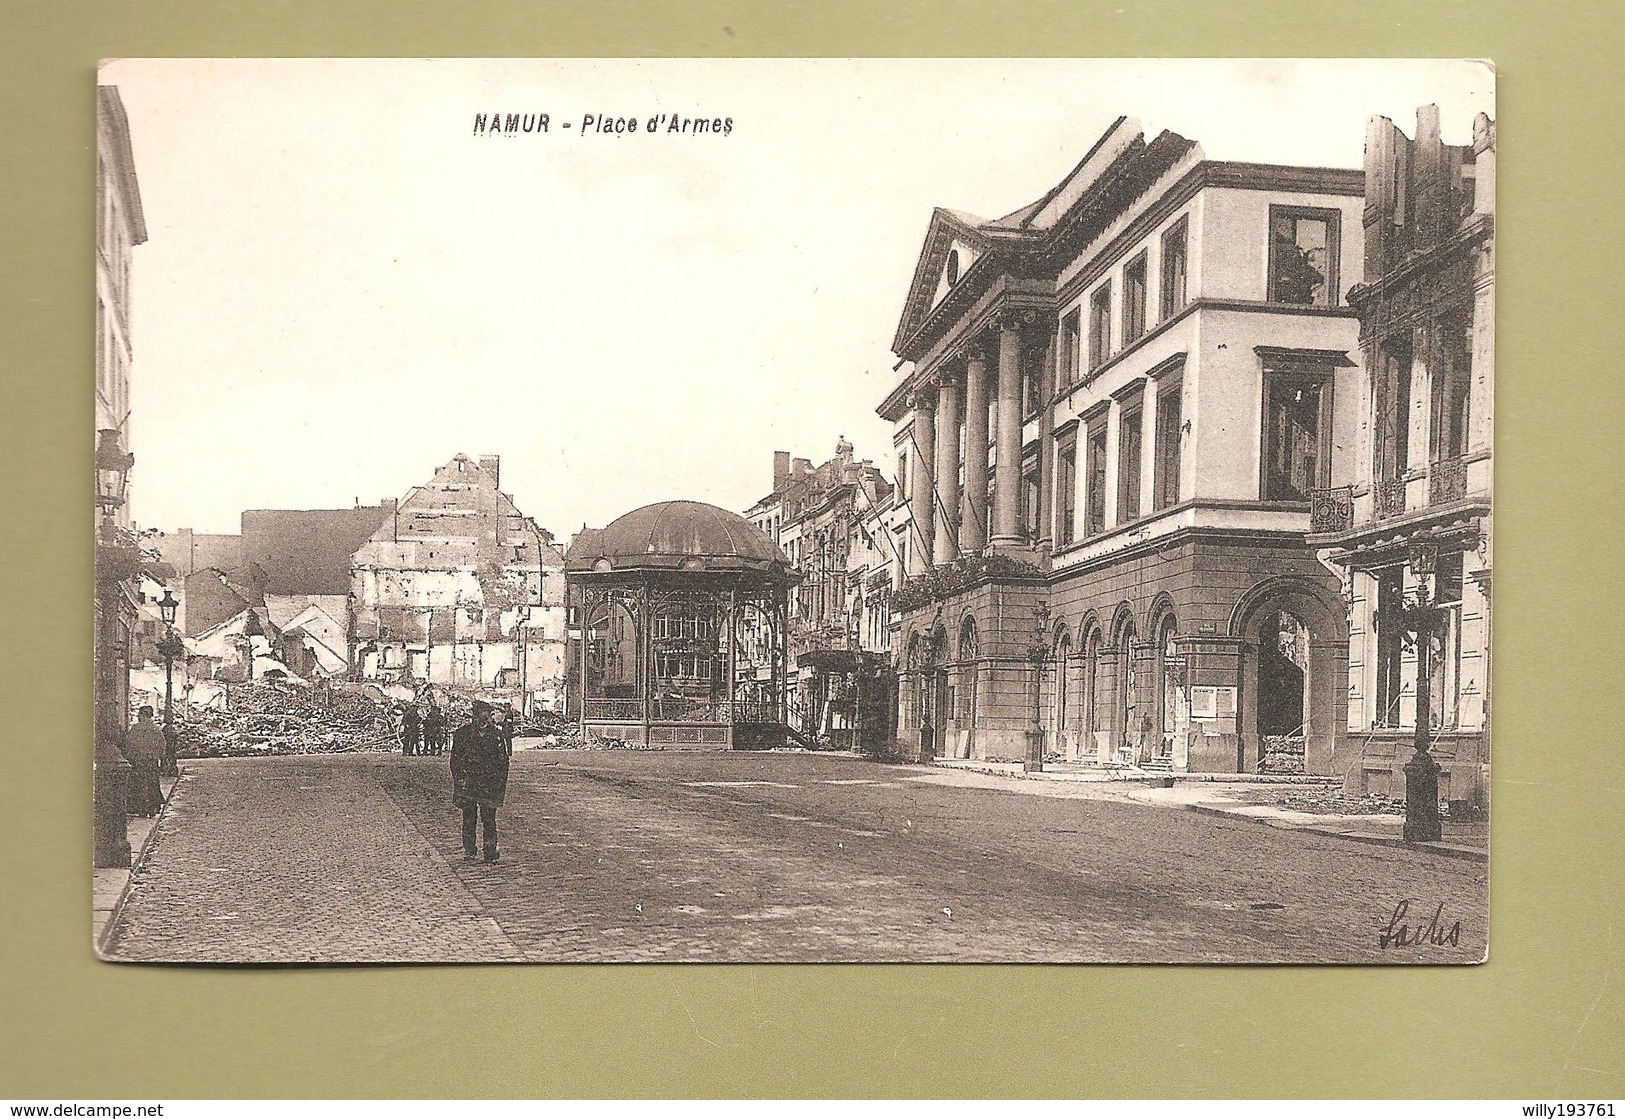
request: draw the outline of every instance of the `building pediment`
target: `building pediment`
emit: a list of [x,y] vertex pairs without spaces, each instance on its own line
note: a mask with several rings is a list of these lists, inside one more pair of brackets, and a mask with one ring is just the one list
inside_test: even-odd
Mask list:
[[966,276],[974,265],[993,248],[992,238],[982,231],[983,219],[939,207],[933,210],[893,344],[894,351],[900,351],[909,337],[915,333],[931,313]]

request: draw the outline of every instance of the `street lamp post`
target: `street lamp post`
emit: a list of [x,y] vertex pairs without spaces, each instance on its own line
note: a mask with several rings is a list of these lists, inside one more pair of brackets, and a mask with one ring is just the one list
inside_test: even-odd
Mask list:
[[95,709],[93,747],[94,866],[99,867],[129,867],[132,857],[127,836],[126,783],[131,768],[118,747],[128,715],[115,707],[123,690],[115,687],[114,647],[120,582],[134,574],[138,565],[133,546],[120,540],[114,516],[124,502],[128,476],[135,456],[123,450],[118,430],[99,430],[95,456],[97,504],[102,516],[97,536],[95,606]]
[[173,667],[175,658],[185,653],[185,648],[174,628],[179,602],[167,586],[163,597],[157,604],[167,630],[155,649],[164,659],[165,677],[164,736],[166,745],[164,769],[166,776],[178,776],[178,766],[176,754],[177,738],[173,713]]
[[1049,610],[1047,604],[1041,602],[1034,610],[1035,624],[1034,640],[1029,650],[1029,660],[1033,669],[1033,698],[1032,719],[1027,732],[1027,750],[1023,768],[1025,772],[1042,772],[1044,765],[1044,734],[1042,716],[1042,686],[1045,666],[1048,658],[1048,640]]
[[[544,572],[541,566],[542,553],[538,539],[537,562],[534,587],[531,582],[531,571],[522,570],[521,575],[524,581],[523,597],[518,605],[515,631],[516,643],[516,656],[519,672],[519,713],[521,718],[528,717],[529,696],[528,689],[528,625],[533,607],[544,607]],[[513,545],[515,566],[522,565],[524,561],[524,542],[518,542]]]
[[1406,810],[1403,838],[1408,842],[1435,842],[1442,838],[1442,823],[1439,810],[1438,781],[1441,767],[1431,754],[1431,643],[1444,611],[1437,605],[1431,584],[1435,566],[1436,552],[1430,545],[1412,550],[1410,566],[1421,578],[1415,598],[1404,603],[1401,609],[1401,624],[1405,632],[1414,633],[1416,645],[1415,723],[1412,758],[1405,764]]

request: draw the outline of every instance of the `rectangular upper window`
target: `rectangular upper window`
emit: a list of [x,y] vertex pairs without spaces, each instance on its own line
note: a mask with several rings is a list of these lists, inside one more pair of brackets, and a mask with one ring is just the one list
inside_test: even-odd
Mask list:
[[1147,269],[1148,263],[1147,256],[1143,251],[1136,259],[1128,264],[1124,273],[1123,308],[1123,342],[1126,346],[1139,339],[1146,332]]
[[1188,222],[1182,218],[1163,235],[1161,250],[1161,318],[1166,319],[1183,309],[1187,302],[1188,249],[1187,242]]
[[1326,486],[1329,481],[1329,381],[1315,376],[1266,370],[1264,376],[1264,459],[1262,486],[1264,500],[1309,502],[1312,490]]
[[1179,500],[1183,426],[1182,411],[1182,387],[1179,381],[1163,386],[1158,393],[1155,436],[1154,508],[1160,510],[1176,504]]
[[1068,436],[1060,446],[1057,453],[1056,490],[1057,520],[1057,534],[1058,542],[1062,547],[1074,542],[1076,530],[1076,436]]
[[1270,235],[1268,300],[1279,303],[1326,306],[1336,303],[1339,216],[1336,210],[1280,206],[1271,206],[1270,211]]
[[1142,408],[1137,398],[1133,404],[1124,406],[1119,422],[1118,509],[1117,522],[1121,524],[1135,519],[1140,515],[1141,463],[1143,455],[1142,444]]
[[1433,391],[1430,457],[1435,461],[1458,458],[1468,450],[1471,404],[1472,350],[1473,321],[1471,307],[1444,315],[1438,322],[1431,382]]
[[1021,478],[1021,506],[1023,521],[1022,530],[1029,540],[1036,540],[1040,535],[1040,506],[1041,488],[1038,456],[1034,454],[1022,463]]
[[1379,368],[1374,387],[1375,434],[1374,443],[1374,472],[1379,481],[1390,481],[1400,478],[1408,467],[1411,418],[1411,397],[1412,349],[1407,334],[1400,334],[1384,342],[1379,350]]
[[1111,352],[1111,287],[1109,282],[1095,291],[1090,300],[1089,335],[1089,368],[1093,370],[1104,364]]
[[1081,373],[1081,314],[1079,308],[1074,308],[1063,317],[1061,324],[1060,353],[1062,384],[1069,385],[1075,383]]
[[1090,427],[1087,434],[1086,463],[1086,533],[1092,536],[1104,531],[1106,524],[1106,486],[1107,430],[1105,421],[1103,417]]
[[1044,372],[1048,358],[1047,347],[1034,346],[1023,349],[1020,356],[1020,363],[1023,400],[1022,415],[1029,418],[1038,412],[1045,402],[1046,388],[1044,384]]

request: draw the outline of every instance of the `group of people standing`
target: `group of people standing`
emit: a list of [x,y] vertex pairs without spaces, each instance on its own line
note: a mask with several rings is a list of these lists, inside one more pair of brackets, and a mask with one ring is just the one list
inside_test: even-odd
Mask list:
[[[445,712],[431,700],[423,712],[415,701],[403,704],[399,710],[399,734],[404,756],[443,754],[450,741],[449,724]],[[504,705],[500,709],[485,701],[475,701],[488,710],[493,724],[503,736],[508,753],[512,753],[512,743],[517,731],[517,717],[512,708]]]
[[400,730],[403,752],[405,756],[442,754],[447,744],[447,730],[445,716],[439,707],[431,702],[426,712],[420,712],[417,703],[404,704],[400,714]]

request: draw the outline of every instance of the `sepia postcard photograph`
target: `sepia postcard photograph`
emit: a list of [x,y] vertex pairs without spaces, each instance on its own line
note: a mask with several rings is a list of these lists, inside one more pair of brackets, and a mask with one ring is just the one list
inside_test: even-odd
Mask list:
[[116,963],[998,962],[1464,965],[1488,958],[1496,113],[1489,61],[1408,59],[127,59],[105,60],[97,76],[95,338],[93,947]]

